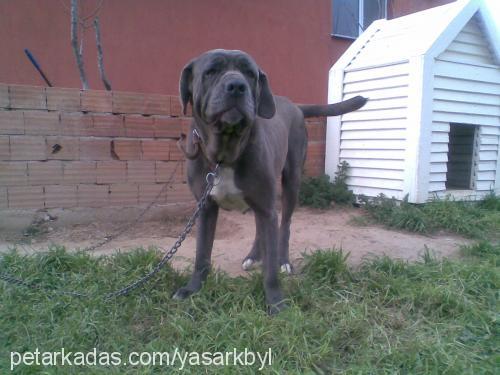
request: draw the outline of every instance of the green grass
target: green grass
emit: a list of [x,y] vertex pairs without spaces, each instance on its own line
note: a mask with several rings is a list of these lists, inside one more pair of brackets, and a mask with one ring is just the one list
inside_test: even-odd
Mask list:
[[[213,273],[200,293],[185,301],[174,301],[170,297],[174,290],[186,281],[186,274],[167,268],[143,289],[107,302],[97,297],[89,299],[47,295],[30,289],[10,286],[0,282],[0,373],[7,373],[10,366],[9,351],[42,351],[93,351],[121,352],[124,356],[133,351],[173,351],[175,347],[188,351],[230,351],[234,348],[264,352],[272,347],[273,361],[262,373],[291,374],[325,373],[371,374],[493,374],[500,361],[499,299],[500,275],[498,263],[500,247],[485,242],[463,249],[464,259],[437,261],[429,252],[417,264],[397,261],[384,257],[368,260],[356,271],[346,266],[346,255],[340,251],[320,251],[305,257],[303,272],[296,276],[283,278],[283,285],[290,302],[289,309],[271,318],[265,313],[261,273],[254,273],[248,278],[231,278],[220,272]],[[124,285],[151,269],[158,260],[158,254],[151,250],[139,250],[129,253],[97,258],[81,253],[71,254],[55,246],[47,253],[24,257],[14,251],[0,258],[0,272],[8,272],[45,286],[102,294]],[[168,369],[159,367],[56,367],[18,366],[14,374],[139,374],[166,373]],[[255,374],[257,367],[218,367],[186,366],[184,373]]]
[[331,207],[332,203],[347,205],[352,204],[355,200],[355,196],[348,188],[346,181],[348,176],[347,173],[349,167],[348,163],[344,161],[339,165],[335,174],[334,181],[330,183],[330,177],[327,175],[323,175],[315,177],[305,177],[302,179],[298,198],[300,205],[305,206],[322,209],[327,209]]
[[425,204],[416,205],[405,202],[399,202],[381,195],[373,199],[362,199],[366,211],[372,222],[380,223],[389,227],[421,233],[432,233],[438,230],[444,230],[462,235],[470,238],[481,239],[487,238],[493,241],[500,239],[500,197],[490,194],[482,200],[477,202],[455,201],[450,198],[438,199]]

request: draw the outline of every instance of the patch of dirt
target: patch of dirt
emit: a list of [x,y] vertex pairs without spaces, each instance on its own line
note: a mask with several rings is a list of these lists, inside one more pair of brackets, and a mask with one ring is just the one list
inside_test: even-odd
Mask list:
[[[305,208],[298,208],[293,216],[290,243],[290,260],[295,265],[299,264],[304,253],[309,253],[318,249],[341,248],[350,254],[348,260],[353,265],[359,265],[366,256],[385,254],[393,258],[417,260],[427,248],[440,257],[455,256],[460,246],[472,241],[446,233],[439,233],[432,236],[427,236],[399,231],[388,230],[379,226],[354,224],[362,221],[363,210],[353,208],[337,208],[325,211]],[[254,216],[251,212],[243,215],[237,212],[229,212],[220,210],[212,258],[214,266],[232,275],[241,275],[246,274],[241,268],[241,262],[251,248],[255,234]],[[96,255],[112,253],[116,251],[127,251],[140,247],[156,246],[168,250],[186,223],[188,215],[183,213],[159,220],[142,222],[134,226],[103,247],[94,251]],[[53,243],[63,245],[70,249],[84,248],[102,240],[106,236],[119,232],[126,224],[107,221],[84,225],[58,226],[42,236],[31,238],[31,244],[18,244],[18,249],[28,252],[43,250]],[[194,263],[195,245],[195,230],[186,239],[173,261],[174,267],[183,268]],[[13,241],[4,238],[0,243],[0,251],[5,250],[15,245]]]

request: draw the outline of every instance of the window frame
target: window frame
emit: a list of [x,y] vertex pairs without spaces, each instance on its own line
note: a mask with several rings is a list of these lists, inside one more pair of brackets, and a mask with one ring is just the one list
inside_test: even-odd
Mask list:
[[[334,32],[335,27],[334,23],[333,10],[333,3],[338,0],[332,0],[332,16],[331,14],[332,22],[332,26],[331,37],[336,37],[338,38],[354,40],[358,38],[366,28],[364,24],[364,6],[366,1],[374,1],[372,0],[358,0],[358,8],[357,29],[357,36],[352,36],[340,34]],[[388,0],[384,0],[385,2],[384,11],[384,15],[381,19],[387,19],[388,13]]]

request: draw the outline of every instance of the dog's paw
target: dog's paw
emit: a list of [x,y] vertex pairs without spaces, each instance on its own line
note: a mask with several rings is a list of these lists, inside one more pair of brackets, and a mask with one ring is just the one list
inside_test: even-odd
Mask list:
[[270,316],[275,315],[288,308],[288,304],[284,301],[283,301],[278,302],[278,303],[270,305],[267,306],[267,311]]
[[179,300],[183,300],[185,299],[194,293],[195,292],[186,287],[181,287],[172,295],[172,299]]
[[283,263],[280,268],[282,273],[285,273],[289,275],[292,274],[292,267],[290,263]]
[[259,262],[251,258],[246,258],[242,263],[242,269],[246,271],[249,271],[255,268]]

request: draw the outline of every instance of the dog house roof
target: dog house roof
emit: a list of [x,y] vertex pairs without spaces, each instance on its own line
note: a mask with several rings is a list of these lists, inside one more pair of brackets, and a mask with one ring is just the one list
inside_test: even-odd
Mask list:
[[391,20],[380,19],[376,21],[357,39],[331,69],[350,69],[388,64],[395,62],[407,60],[412,56],[427,55],[435,57],[445,50],[458,34],[472,18],[476,16],[495,62],[500,65],[500,32],[496,30],[494,22],[483,0],[459,0],[449,4],[429,9]]

